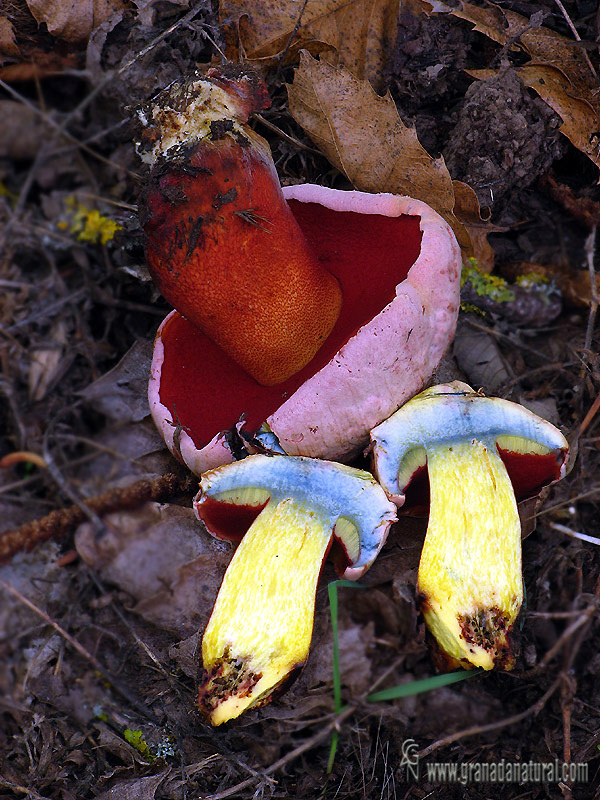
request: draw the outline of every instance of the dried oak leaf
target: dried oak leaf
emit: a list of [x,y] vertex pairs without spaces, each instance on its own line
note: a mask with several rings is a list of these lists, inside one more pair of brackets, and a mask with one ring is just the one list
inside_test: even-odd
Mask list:
[[39,24],[45,23],[49,32],[56,37],[69,42],[78,42],[86,40],[92,31],[116,13],[121,13],[127,6],[126,0],[27,0],[27,4],[33,16]]
[[[492,5],[482,8],[463,2],[455,10],[441,3],[435,3],[435,12],[444,11],[474,24],[477,31],[503,46],[514,46],[518,43],[531,58],[531,62],[517,69],[518,74],[526,85],[534,90],[561,118],[563,123],[560,129],[573,145],[600,167],[599,131],[600,127],[600,97],[597,90],[597,80],[586,58],[585,51],[575,42],[548,28],[515,12]],[[495,73],[489,69],[468,72],[474,77],[484,79]]]
[[[530,63],[514,70],[526,86],[533,89],[561,118],[562,122],[559,129],[571,142],[579,150],[587,156],[600,168],[600,115],[587,100],[573,96],[576,90],[562,70],[548,64]],[[468,74],[477,79],[485,80],[499,73],[485,68],[480,70],[467,70]]]
[[103,518],[108,532],[98,539],[89,523],[81,525],[75,537],[75,545],[81,558],[107,580],[130,594],[137,602],[133,610],[149,621],[181,638],[188,637],[206,625],[231,554],[230,546],[217,541],[203,531],[192,510],[174,505],[148,503],[137,510],[111,513]]
[[20,53],[19,48],[16,42],[15,34],[11,21],[5,16],[0,14],[0,62],[2,57],[18,58]]
[[383,69],[395,38],[399,0],[313,0],[304,7],[295,0],[224,0],[220,6],[220,19],[225,28],[229,57],[236,57],[241,51],[248,60],[263,60],[278,56],[285,51],[288,62],[296,59],[300,49],[305,48],[314,54],[329,51],[331,63],[343,65],[359,78],[367,78],[378,91],[384,87]]
[[[378,96],[366,80],[360,80],[343,67],[335,67],[326,61],[314,59],[304,51],[292,85],[288,85],[289,105],[291,114],[335,167],[347,176],[356,189],[369,192],[387,192],[411,196],[427,202],[449,223],[465,253],[489,262],[483,226],[475,193],[463,183],[455,187],[442,157],[435,159],[419,144],[415,129],[405,125],[400,118],[391,95]],[[479,220],[479,237],[471,237],[470,232],[475,217]]]

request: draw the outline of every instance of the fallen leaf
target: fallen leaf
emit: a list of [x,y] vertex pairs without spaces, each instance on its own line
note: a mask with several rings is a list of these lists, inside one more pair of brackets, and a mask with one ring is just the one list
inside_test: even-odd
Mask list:
[[455,215],[455,210],[465,214],[468,224],[472,225],[479,208],[475,197],[461,184],[459,188],[460,206],[456,205],[455,188],[442,156],[434,160],[419,143],[415,129],[405,125],[400,118],[391,95],[378,96],[367,81],[358,79],[347,70],[313,58],[303,51],[293,84],[288,86],[290,112],[332,164],[348,177],[356,189],[368,192],[388,192],[410,196],[427,202],[451,225],[459,242],[468,255],[474,255],[487,263],[490,255],[485,249],[485,233],[480,238],[476,252],[466,227]]
[[[515,71],[525,85],[532,89],[561,117],[562,123],[559,129],[571,142],[576,148],[582,152],[600,168],[600,116],[588,101],[575,96],[576,90],[561,69],[545,64],[533,63],[516,68]],[[493,70],[483,69],[481,70],[467,70],[468,74],[477,79],[484,80],[498,74]]]
[[275,58],[285,52],[287,63],[297,58],[299,50],[308,49],[313,55],[330,50],[329,59],[333,64],[346,66],[357,78],[367,78],[378,91],[384,88],[384,69],[387,58],[395,39],[399,0],[313,0],[304,6],[296,0],[224,0],[220,7],[220,18],[226,29],[226,38],[229,44],[228,56],[235,57],[242,51],[246,60],[262,60]]
[[39,25],[45,23],[49,32],[56,37],[71,42],[79,42],[87,39],[93,30],[116,13],[121,13],[127,6],[126,0],[72,0],[27,0],[27,5]]
[[120,780],[115,783],[107,790],[96,796],[96,800],[154,800],[156,792],[160,785],[170,773],[171,768],[169,767],[157,774],[152,776]]
[[73,69],[82,69],[82,64],[78,52],[63,54],[57,51],[53,51],[46,53],[34,48],[27,53],[28,60],[18,63],[8,64],[0,69],[0,79],[10,83],[34,81],[60,74],[66,70]]
[[499,390],[509,384],[513,376],[496,340],[491,333],[474,327],[469,324],[468,318],[462,317],[459,322],[453,344],[453,354],[461,370],[471,386],[478,388],[482,387],[487,395],[497,394]]
[[504,229],[492,225],[482,219],[479,201],[473,188],[462,181],[453,180],[453,187],[455,199],[454,214],[462,223],[465,227],[471,242],[473,253],[477,260],[478,268],[484,272],[491,272],[494,266],[495,252],[486,238],[489,233],[500,231]]
[[21,102],[7,100],[0,100],[0,118],[2,122],[0,129],[0,157],[14,159],[33,159],[37,153],[42,143],[47,140],[51,132],[50,127],[43,122],[33,109]]
[[[536,92],[561,118],[563,123],[560,129],[573,145],[600,167],[600,99],[597,89],[598,79],[588,61],[584,49],[572,40],[536,22],[534,15],[529,19],[515,12],[492,5],[482,8],[463,2],[455,10],[438,2],[436,11],[444,11],[474,24],[474,29],[502,45],[514,47],[520,45],[533,61],[516,70],[525,84]],[[492,70],[477,70],[468,72],[474,77],[484,80],[497,72]]]
[[75,545],[82,559],[100,573],[102,578],[116,585],[134,597],[137,602],[134,610],[150,622],[184,639],[206,626],[221,582],[232,553],[231,547],[214,539],[203,531],[192,510],[178,506],[149,503],[136,510],[110,514],[103,517],[108,532],[102,537],[96,537],[90,524],[81,525],[75,537]]
[[80,394],[87,403],[110,419],[120,423],[142,420],[150,414],[147,396],[147,385],[152,357],[153,343],[146,340],[137,340],[115,367],[82,390]]
[[[5,16],[0,14],[0,55],[14,58],[18,58],[20,54],[18,45],[17,45],[14,31],[11,21]],[[6,119],[6,117],[1,118]]]
[[28,377],[29,385],[29,396],[32,401],[37,402],[43,399],[49,391],[65,373],[75,357],[74,352],[65,352],[68,341],[66,322],[60,317],[52,326],[45,342],[30,349],[31,358]]

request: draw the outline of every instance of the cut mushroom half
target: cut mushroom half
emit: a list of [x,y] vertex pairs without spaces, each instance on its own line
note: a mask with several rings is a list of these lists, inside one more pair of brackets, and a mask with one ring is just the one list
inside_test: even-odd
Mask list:
[[356,580],[369,568],[385,542],[390,525],[396,520],[396,508],[370,473],[333,463],[301,457],[255,455],[203,474],[194,509],[213,536],[240,541],[225,575],[202,641],[204,676],[198,695],[198,706],[213,726],[237,717],[247,709],[268,702],[274,690],[307,659],[312,634],[317,583],[325,559],[333,542],[339,543],[346,569],[340,570],[345,578]]
[[517,500],[536,495],[540,489],[564,476],[568,444],[559,429],[518,404],[502,399],[485,397],[459,381],[426,389],[372,431],[374,474],[397,507],[424,506],[429,500],[429,522],[419,566],[417,590],[426,623],[438,646],[438,663],[450,668],[455,666],[511,669],[515,661],[510,635],[522,604],[521,533]]

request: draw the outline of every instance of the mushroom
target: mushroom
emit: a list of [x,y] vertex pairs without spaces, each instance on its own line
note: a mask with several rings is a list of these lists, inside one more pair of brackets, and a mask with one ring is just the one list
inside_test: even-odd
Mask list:
[[436,642],[438,664],[449,667],[510,669],[515,665],[510,636],[523,599],[521,560],[521,530],[516,500],[534,496],[544,486],[564,476],[569,443],[558,429],[518,404],[498,398],[488,398],[458,381],[425,390],[372,431],[374,473],[389,496],[399,507],[419,507],[430,498],[429,521],[419,566],[417,589],[425,622]]
[[154,280],[164,297],[260,384],[271,385],[282,382],[308,364],[330,333],[340,313],[341,293],[337,279],[322,265],[301,230],[283,196],[268,144],[246,125],[249,113],[271,105],[265,85],[256,74],[235,65],[209,70],[206,76],[171,85],[143,110],[145,156],[154,166],[144,198],[147,263]]
[[[312,185],[279,188],[267,145],[245,122],[250,109],[264,107],[264,92],[246,72],[227,78],[211,69],[207,77],[173,88],[139,115],[147,127],[140,146],[154,166],[143,203],[149,265],[160,288],[178,309],[167,317],[157,332],[148,396],[153,417],[170,450],[196,474],[233,460],[235,450],[263,426],[278,439],[285,453],[345,461],[362,450],[370,429],[423,387],[447,348],[455,329],[459,298],[460,260],[458,247],[449,225],[426,204],[406,197],[338,190]],[[300,369],[297,354],[272,356],[268,343],[288,341],[284,348],[304,341],[296,326],[329,320],[313,332],[320,346]],[[305,277],[304,291],[294,295],[291,277],[299,269]],[[291,373],[277,384],[264,385],[282,377],[277,370],[284,361]],[[223,307],[207,312],[206,292]],[[255,370],[272,361],[267,378]],[[210,285],[197,292],[206,269]],[[315,347],[301,346],[303,357],[309,357]],[[341,309],[336,305],[338,284],[342,292]],[[205,311],[214,321],[214,329],[202,318]],[[307,254],[314,254],[320,273]]]
[[307,659],[312,634],[317,581],[333,540],[339,544],[337,565],[345,578],[356,580],[368,569],[385,542],[390,525],[396,520],[396,508],[370,473],[335,463],[300,457],[254,455],[203,474],[194,509],[214,537],[236,540],[243,536],[226,572],[202,641],[204,676],[198,695],[198,706],[214,726],[237,717],[247,709],[268,702],[276,688]]

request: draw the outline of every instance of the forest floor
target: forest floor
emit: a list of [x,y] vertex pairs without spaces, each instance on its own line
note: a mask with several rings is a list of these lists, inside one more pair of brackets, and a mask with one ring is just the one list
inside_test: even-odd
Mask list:
[[[342,189],[365,188],[371,177],[346,171],[308,132],[300,113],[290,113],[286,84],[294,83],[300,47],[308,46],[314,56],[343,52],[340,42],[312,48],[304,24],[282,26],[278,45],[261,57],[260,21],[290,7],[291,2],[224,3],[220,11],[209,2],[107,1],[101,21],[97,3],[81,3],[77,20],[68,16],[71,3],[14,0],[0,4],[0,335],[0,456],[0,531],[14,531],[50,512],[134,484],[119,510],[101,521],[94,515],[73,534],[75,516],[52,522],[52,538],[0,565],[0,798],[70,800],[238,798],[523,798],[593,798],[600,787],[600,365],[596,316],[600,285],[596,275],[600,205],[597,120],[600,20],[594,0],[514,0],[431,11],[435,4],[414,0],[399,4],[381,3],[391,13],[370,78],[381,96],[389,88],[403,126],[414,127],[421,146],[476,194],[482,214],[457,213],[471,240],[464,253],[497,280],[478,292],[473,279],[466,280],[456,339],[440,368],[437,380],[460,378],[487,393],[524,403],[562,429],[572,446],[568,477],[548,489],[522,546],[526,602],[519,618],[516,667],[510,672],[492,671],[444,688],[383,703],[364,699],[375,690],[435,675],[415,597],[416,568],[427,520],[407,520],[395,526],[379,559],[363,579],[368,591],[339,588],[339,643],[343,712],[334,714],[332,635],[327,585],[336,575],[326,564],[319,586],[312,648],[308,661],[286,693],[228,726],[211,729],[195,708],[199,638],[232,550],[201,532],[190,507],[197,485],[166,450],[149,417],[146,391],[154,334],[169,308],[148,277],[136,205],[146,170],[136,154],[130,122],[131,111],[174,80],[241,51],[232,33],[238,20],[247,58],[262,69],[274,104],[251,124],[270,143],[282,183],[317,183]],[[591,74],[577,84],[583,107],[535,92],[524,84],[550,85],[549,34],[568,44]],[[556,761],[584,765],[571,780],[531,781],[481,783],[475,764],[536,764]],[[437,762],[458,765],[458,781],[428,779],[427,767]],[[512,292],[518,277],[532,272],[546,280],[523,291]],[[167,504],[144,504],[143,478]],[[515,34],[510,12],[530,20]],[[321,16],[344,4],[322,0]],[[349,42],[361,25],[355,20],[345,34]],[[473,26],[478,9],[492,15]],[[338,747],[328,773],[334,735]],[[168,487],[156,479],[172,473]]]

